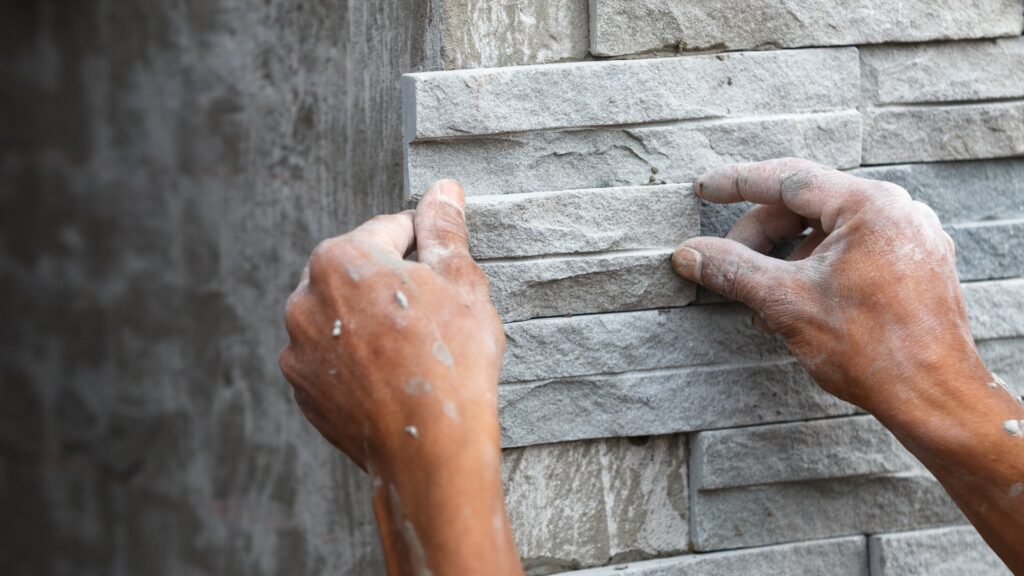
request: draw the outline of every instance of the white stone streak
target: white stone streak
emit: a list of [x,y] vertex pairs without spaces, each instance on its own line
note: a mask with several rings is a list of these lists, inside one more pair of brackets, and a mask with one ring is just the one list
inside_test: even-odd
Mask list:
[[619,555],[666,555],[686,553],[688,538],[685,436],[657,437],[646,442],[616,439],[538,446],[506,451],[503,455],[503,481],[512,528],[527,570],[532,573],[560,571],[575,565],[600,565]]

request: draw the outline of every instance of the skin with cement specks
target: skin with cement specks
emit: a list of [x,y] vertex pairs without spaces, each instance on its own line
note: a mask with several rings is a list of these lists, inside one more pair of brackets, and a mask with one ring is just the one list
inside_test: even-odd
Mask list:
[[[504,346],[504,331],[490,300],[486,278],[469,256],[461,185],[445,180],[432,187],[415,211],[375,218],[346,235],[323,242],[311,256],[307,272],[289,301],[285,321],[291,341],[282,353],[279,363],[293,387],[296,401],[317,430],[375,478],[373,500],[389,574],[516,574],[522,572],[505,513],[500,477],[500,452],[497,413],[497,382]],[[321,318],[339,318],[344,320],[335,323],[333,331],[323,331]],[[405,260],[415,245],[419,262]],[[495,525],[495,509],[502,521]]]

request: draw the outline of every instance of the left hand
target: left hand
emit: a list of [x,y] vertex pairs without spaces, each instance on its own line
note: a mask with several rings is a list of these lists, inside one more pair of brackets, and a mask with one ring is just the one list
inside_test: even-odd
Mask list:
[[[389,462],[415,448],[417,454],[439,453],[444,446],[482,444],[497,451],[499,443],[496,391],[505,338],[497,313],[490,302],[487,279],[469,255],[464,214],[464,192],[458,183],[447,179],[432,186],[415,211],[376,217],[347,234],[324,241],[314,250],[302,279],[286,305],[286,326],[291,340],[279,357],[282,371],[293,386],[295,399],[310,422],[330,441],[365,470],[375,467],[378,475],[390,468]],[[417,248],[419,263],[403,259]]]

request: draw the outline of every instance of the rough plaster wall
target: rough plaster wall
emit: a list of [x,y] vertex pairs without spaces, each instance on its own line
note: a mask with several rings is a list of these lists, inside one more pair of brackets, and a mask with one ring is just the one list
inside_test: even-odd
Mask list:
[[424,33],[429,22],[425,0],[278,2],[235,0],[5,3],[0,23],[0,279],[0,347],[0,534],[0,566],[5,574],[368,574],[382,571],[364,475],[318,437],[293,406],[275,356],[283,344],[282,305],[317,240],[344,231],[373,213],[400,208],[402,183],[398,74],[423,68],[438,46]]

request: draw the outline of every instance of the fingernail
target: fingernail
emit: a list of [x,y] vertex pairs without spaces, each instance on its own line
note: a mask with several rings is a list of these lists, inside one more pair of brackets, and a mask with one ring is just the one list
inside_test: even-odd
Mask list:
[[453,179],[444,179],[436,182],[431,186],[431,190],[437,190],[438,200],[455,208],[460,212],[464,214],[464,192],[460,182]]
[[680,247],[673,255],[672,260],[673,266],[677,274],[687,279],[695,281],[699,279],[701,270],[702,258],[701,254],[695,250],[685,247]]

